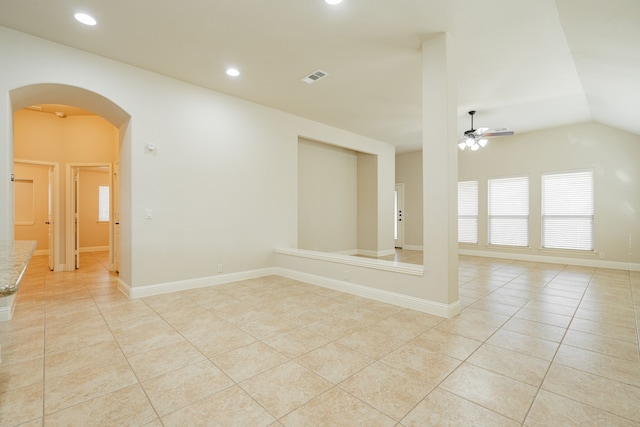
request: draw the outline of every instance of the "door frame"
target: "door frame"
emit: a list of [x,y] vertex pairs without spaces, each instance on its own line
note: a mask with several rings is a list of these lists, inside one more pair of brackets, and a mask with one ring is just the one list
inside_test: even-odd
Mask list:
[[404,209],[404,205],[405,183],[396,183],[395,186],[395,204],[394,202],[395,208],[394,219],[397,230],[397,235],[394,244],[396,248],[403,248],[404,244],[404,222],[405,214]]
[[52,182],[48,182],[48,186],[51,190],[48,196],[48,202],[51,207],[51,217],[49,227],[49,259],[48,263],[50,271],[60,271],[64,270],[64,266],[59,263],[60,256],[57,247],[60,230],[60,214],[59,175],[60,168],[58,162],[51,162],[31,160],[21,159],[14,158],[13,163],[18,164],[47,167],[51,174]]
[[[65,217],[66,231],[65,248],[66,246],[66,258],[65,271],[74,271],[76,268],[76,258],[80,252],[78,246],[76,254],[77,239],[76,228],[78,225],[74,218],[76,199],[75,184],[74,176],[80,169],[90,167],[107,167],[110,178],[113,174],[113,163],[106,162],[104,163],[83,163],[66,163],[66,213]],[[113,238],[114,222],[112,205],[114,205],[110,199],[109,238],[109,259],[112,259],[114,250],[113,245]]]

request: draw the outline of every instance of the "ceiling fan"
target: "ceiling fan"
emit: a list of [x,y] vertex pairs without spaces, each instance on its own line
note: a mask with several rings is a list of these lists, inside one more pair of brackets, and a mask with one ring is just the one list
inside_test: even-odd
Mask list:
[[488,138],[494,137],[514,135],[514,131],[504,128],[496,129],[482,128],[474,129],[473,124],[473,118],[476,112],[475,110],[467,112],[471,117],[471,127],[469,130],[465,131],[463,137],[459,139],[458,147],[462,150],[468,147],[473,151],[475,151],[484,146],[488,143]]

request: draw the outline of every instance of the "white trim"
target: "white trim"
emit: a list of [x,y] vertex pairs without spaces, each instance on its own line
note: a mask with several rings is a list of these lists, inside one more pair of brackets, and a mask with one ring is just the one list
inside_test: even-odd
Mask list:
[[108,245],[106,246],[86,247],[84,247],[80,248],[80,252],[92,252],[107,251],[109,250],[109,246]]
[[119,278],[119,289],[131,299],[142,298],[157,295],[199,288],[213,286],[245,280],[257,278],[276,274],[274,268],[264,268],[266,269],[252,270],[241,272],[184,280],[132,287]]
[[513,260],[533,262],[541,262],[555,264],[562,264],[578,266],[612,269],[634,271],[640,271],[640,263],[631,263],[615,261],[609,261],[597,259],[591,260],[587,259],[564,257],[537,255],[518,253],[494,252],[477,250],[463,249],[459,249],[459,254],[463,255]]
[[409,250],[422,251],[424,250],[424,247],[421,245],[404,245],[405,246],[401,249]]
[[446,304],[373,288],[369,287],[310,274],[278,267],[275,274],[326,288],[359,296],[370,299],[395,305],[443,317],[450,318],[461,312],[461,306],[459,300],[451,304]]
[[7,321],[11,320],[16,304],[15,295],[17,294],[13,294],[3,298],[8,298],[8,305],[0,307],[0,322]]
[[422,265],[409,264],[371,258],[358,257],[341,255],[333,253],[326,253],[299,249],[281,248],[277,248],[274,253],[280,254],[323,261],[374,269],[418,276],[423,276],[424,270]]
[[399,306],[447,318],[457,315],[462,309],[459,301],[447,305],[437,302],[418,298],[378,289],[300,272],[280,267],[273,267],[256,270],[171,282],[148,285],[137,287],[132,287],[118,278],[118,287],[125,295],[131,299],[141,298],[181,291],[218,285],[273,275],[278,275],[322,287],[359,296],[366,298]]

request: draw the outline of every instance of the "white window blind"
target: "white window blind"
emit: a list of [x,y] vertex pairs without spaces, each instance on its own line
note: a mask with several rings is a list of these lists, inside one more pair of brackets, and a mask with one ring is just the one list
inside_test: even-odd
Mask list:
[[99,203],[98,210],[98,222],[108,222],[109,220],[110,203],[109,190],[109,186],[98,186],[99,195],[98,202]]
[[528,177],[523,176],[488,180],[489,204],[489,245],[500,245],[526,247],[529,243],[528,233],[529,223],[529,186]]
[[593,250],[593,229],[594,207],[593,171],[550,174],[542,174],[542,247],[547,248],[585,250]]
[[467,243],[478,244],[478,181],[463,181],[458,183],[458,242],[463,243]]

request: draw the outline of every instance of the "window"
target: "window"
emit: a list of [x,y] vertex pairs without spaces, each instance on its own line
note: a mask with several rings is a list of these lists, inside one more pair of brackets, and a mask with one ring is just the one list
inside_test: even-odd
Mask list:
[[467,243],[478,244],[478,181],[463,181],[458,183],[458,242],[463,243]]
[[586,250],[593,250],[594,195],[593,184],[593,171],[588,171],[581,172],[546,174],[542,174],[542,248]]
[[489,244],[524,247],[528,246],[529,242],[528,234],[529,222],[529,191],[528,176],[496,179],[488,180],[489,204]]
[[110,190],[109,186],[99,186],[98,189],[98,222],[109,222],[110,200],[110,195],[109,197]]

